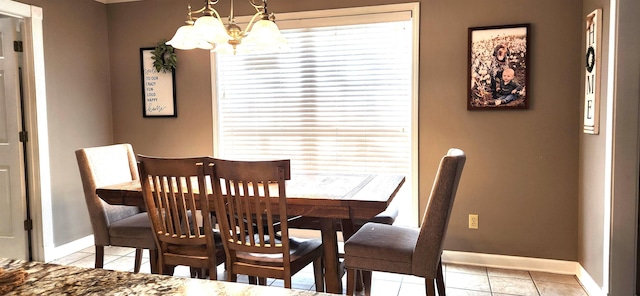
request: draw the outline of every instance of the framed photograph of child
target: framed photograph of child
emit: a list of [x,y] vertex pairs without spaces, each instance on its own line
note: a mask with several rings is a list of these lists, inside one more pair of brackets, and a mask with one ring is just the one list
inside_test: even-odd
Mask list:
[[524,109],[529,107],[529,98],[527,89],[529,72],[528,61],[529,36],[530,24],[516,24],[499,26],[473,27],[468,29],[468,76],[470,80],[468,85],[467,110],[473,110]]

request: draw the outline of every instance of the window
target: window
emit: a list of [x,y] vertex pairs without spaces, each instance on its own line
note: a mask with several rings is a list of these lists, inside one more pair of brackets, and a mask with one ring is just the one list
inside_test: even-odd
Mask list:
[[[291,159],[292,173],[330,173],[339,172],[404,174],[407,180],[403,188],[405,197],[397,196],[401,210],[414,208],[412,215],[403,215],[407,221],[418,215],[411,198],[417,137],[416,122],[415,59],[415,25],[411,10],[406,10],[406,5],[381,6],[377,12],[363,14],[363,9],[349,9],[315,12],[278,15],[278,24],[292,49],[284,53],[257,55],[219,55],[215,57],[215,75],[216,117],[215,153],[217,157],[231,159]],[[389,10],[399,7],[405,10]]]

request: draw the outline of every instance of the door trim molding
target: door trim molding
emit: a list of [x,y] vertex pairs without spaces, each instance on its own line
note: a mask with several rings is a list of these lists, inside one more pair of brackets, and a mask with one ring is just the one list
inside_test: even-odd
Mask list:
[[0,13],[23,19],[25,24],[24,39],[24,95],[25,123],[30,135],[25,153],[29,163],[24,172],[29,180],[29,185],[26,189],[29,193],[31,205],[32,217],[34,221],[32,235],[33,246],[32,247],[33,259],[37,261],[45,261],[52,256],[44,252],[46,248],[54,245],[53,238],[53,231],[51,209],[51,187],[49,155],[48,127],[47,122],[45,73],[43,35],[43,13],[42,8],[9,0],[0,0]]

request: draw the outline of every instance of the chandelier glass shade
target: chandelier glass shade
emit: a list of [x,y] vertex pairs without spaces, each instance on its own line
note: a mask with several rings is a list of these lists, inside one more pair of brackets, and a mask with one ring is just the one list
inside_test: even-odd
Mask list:
[[254,0],[248,2],[257,10],[244,30],[236,23],[234,13],[234,1],[231,0],[231,11],[228,19],[228,24],[225,26],[219,14],[213,7],[220,0],[205,0],[205,7],[192,12],[190,4],[188,8],[188,17],[186,23],[178,29],[172,39],[165,43],[177,49],[187,50],[199,48],[221,53],[261,53],[281,51],[289,48],[286,40],[282,35],[275,23],[275,15],[267,13],[267,0],[262,0],[262,4],[256,4]]

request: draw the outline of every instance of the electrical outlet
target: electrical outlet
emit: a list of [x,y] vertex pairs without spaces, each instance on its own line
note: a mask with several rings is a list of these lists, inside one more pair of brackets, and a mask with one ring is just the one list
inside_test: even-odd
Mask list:
[[478,219],[478,215],[476,214],[469,214],[469,229],[478,229],[478,224],[479,226]]

